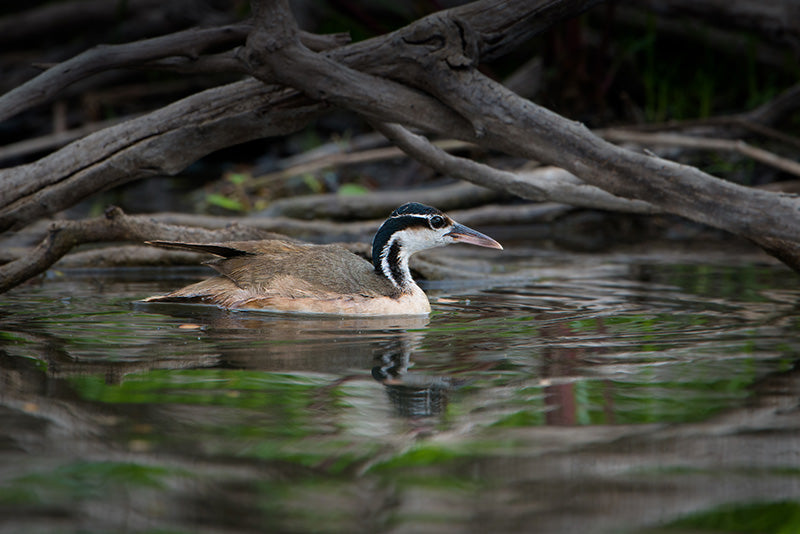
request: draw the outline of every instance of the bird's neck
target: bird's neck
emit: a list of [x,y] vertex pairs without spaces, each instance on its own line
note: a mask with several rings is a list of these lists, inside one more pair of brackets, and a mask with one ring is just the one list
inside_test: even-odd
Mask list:
[[409,269],[409,259],[414,250],[410,250],[410,247],[404,245],[402,232],[398,232],[397,228],[393,228],[392,220],[385,223],[377,233],[373,242],[372,255],[372,261],[376,273],[384,277],[394,286],[404,293],[411,292],[416,286]]

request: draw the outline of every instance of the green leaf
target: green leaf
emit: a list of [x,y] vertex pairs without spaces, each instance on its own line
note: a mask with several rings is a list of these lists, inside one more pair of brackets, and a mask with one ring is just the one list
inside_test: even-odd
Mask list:
[[206,200],[209,204],[233,211],[244,211],[244,206],[237,200],[215,193],[211,193],[206,196]]
[[250,178],[250,174],[240,173],[228,173],[227,178],[232,184],[239,185],[245,182]]
[[337,194],[345,196],[359,196],[367,194],[370,191],[362,185],[349,183],[348,184],[344,184],[338,189]]
[[303,181],[310,190],[315,193],[321,193],[324,188],[322,182],[314,175],[310,173],[306,173],[302,175]]

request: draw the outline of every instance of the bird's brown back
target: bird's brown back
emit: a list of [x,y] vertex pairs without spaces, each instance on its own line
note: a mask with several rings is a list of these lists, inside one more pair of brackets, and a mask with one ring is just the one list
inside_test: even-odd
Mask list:
[[265,240],[222,243],[218,244],[198,244],[167,242],[154,242],[155,245],[210,253],[225,257],[206,262],[242,290],[263,296],[276,295],[285,297],[339,294],[346,295],[361,295],[369,297],[387,296],[396,297],[399,292],[388,280],[375,272],[371,263],[338,245],[324,245],[296,244],[278,240]]

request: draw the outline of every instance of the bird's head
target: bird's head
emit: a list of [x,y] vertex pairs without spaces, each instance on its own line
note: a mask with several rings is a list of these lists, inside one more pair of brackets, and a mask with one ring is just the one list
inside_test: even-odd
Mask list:
[[456,222],[438,209],[418,203],[413,202],[405,204],[394,210],[378,231],[373,241],[372,258],[376,271],[383,274],[395,285],[402,288],[407,284],[413,282],[408,271],[408,258],[413,254],[420,251],[459,242],[485,247],[499,249],[503,248],[497,241],[483,234]]

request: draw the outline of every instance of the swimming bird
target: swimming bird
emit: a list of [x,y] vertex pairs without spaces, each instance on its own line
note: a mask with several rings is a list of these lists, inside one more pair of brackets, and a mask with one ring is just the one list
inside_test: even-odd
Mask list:
[[498,249],[503,247],[492,238],[456,222],[436,208],[413,202],[398,207],[379,228],[372,242],[372,264],[341,246],[333,245],[298,244],[280,240],[270,240],[204,244],[163,241],[147,242],[156,246],[210,253],[220,257],[206,263],[219,272],[219,276],[190,285],[166,295],[149,297],[145,302],[191,302],[211,304],[228,309],[243,309],[366,316],[428,314],[431,308],[428,298],[413,279],[409,269],[409,258],[416,252],[453,243],[463,243]]

